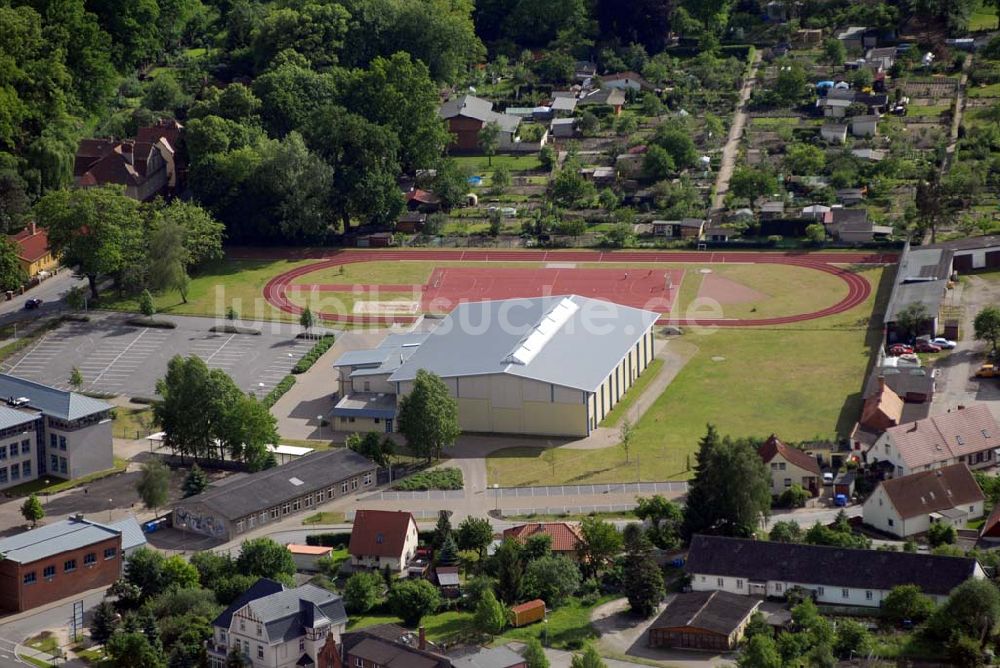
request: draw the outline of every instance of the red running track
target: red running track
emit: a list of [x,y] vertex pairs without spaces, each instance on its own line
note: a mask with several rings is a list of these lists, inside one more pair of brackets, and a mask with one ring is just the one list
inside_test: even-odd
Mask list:
[[[485,250],[399,250],[371,251],[308,249],[291,249],[278,255],[283,259],[319,259],[323,261],[293,269],[270,280],[264,287],[264,297],[271,304],[287,313],[300,314],[303,309],[289,300],[287,294],[292,280],[321,269],[359,262],[409,260],[423,261],[516,262],[598,262],[635,263],[636,278],[645,275],[640,264],[649,262],[706,263],[755,263],[792,265],[824,272],[838,277],[848,285],[848,294],[838,302],[826,308],[800,314],[769,318],[745,319],[710,319],[664,318],[659,322],[666,324],[736,327],[769,326],[796,323],[842,313],[864,303],[871,293],[871,287],[867,280],[855,273],[836,265],[893,263],[896,255],[863,253],[697,252],[671,251],[552,251],[530,250],[505,251]],[[319,316],[326,320],[360,324],[408,323],[416,320],[415,316],[378,316],[319,312]],[[275,259],[275,249],[240,249],[231,252],[231,256],[252,259]],[[476,299],[506,298],[514,295],[479,294]],[[598,297],[616,302],[614,295],[602,295]]]

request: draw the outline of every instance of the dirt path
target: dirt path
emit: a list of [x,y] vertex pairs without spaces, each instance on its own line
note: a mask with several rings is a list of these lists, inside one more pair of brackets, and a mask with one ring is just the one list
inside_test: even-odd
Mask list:
[[761,55],[758,50],[755,55],[748,74],[744,82],[736,108],[726,145],[723,150],[721,163],[715,184],[711,211],[715,212],[723,210],[725,198],[734,169],[739,147],[748,116],[747,105],[754,86]]

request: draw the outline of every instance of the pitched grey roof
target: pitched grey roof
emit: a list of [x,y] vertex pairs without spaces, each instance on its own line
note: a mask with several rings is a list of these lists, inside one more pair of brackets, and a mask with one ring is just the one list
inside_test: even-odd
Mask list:
[[889,590],[898,585],[915,584],[927,594],[946,595],[957,586],[974,575],[978,566],[975,559],[912,553],[842,548],[701,535],[695,535],[692,540],[685,569],[691,574],[735,577],[756,581],[776,581],[819,586],[882,590]]
[[759,599],[721,591],[699,591],[678,594],[666,607],[659,617],[650,625],[650,629],[690,627],[728,636],[739,627],[761,605]]
[[71,550],[80,549],[120,534],[120,530],[90,520],[70,518],[15,535],[0,539],[0,553],[5,559],[23,564],[29,563]]
[[37,414],[8,407],[0,404],[0,430],[10,429],[21,425],[30,423],[38,419]]
[[110,410],[112,406],[106,402],[73,392],[66,391],[6,374],[0,374],[0,398],[9,399],[27,398],[29,407],[36,409],[49,416],[64,420],[76,420],[86,416]]
[[884,318],[884,322],[894,322],[899,311],[911,303],[920,302],[924,304],[932,317],[938,313],[943,299],[954,253],[951,249],[924,247],[911,248],[908,244],[899,260],[896,276],[896,282]]
[[122,544],[121,549],[124,551],[144,546],[148,543],[140,526],[135,517],[130,515],[125,519],[115,522],[107,524],[108,527],[120,531],[122,535]]
[[452,665],[456,668],[509,668],[524,664],[523,657],[507,647],[502,646],[491,648],[482,648],[476,653],[452,659]]
[[407,361],[388,378],[390,382],[413,380],[420,369],[425,369],[445,378],[503,373],[585,391],[595,391],[660,316],[656,313],[573,295],[462,303],[451,312]]
[[287,589],[247,602],[249,607],[255,617],[261,620],[265,626],[270,643],[290,640],[302,635],[305,628],[314,628],[329,623],[335,625],[346,624],[347,617],[341,596],[311,584],[307,584],[293,589]]
[[517,128],[521,121],[519,117],[508,114],[493,112],[492,107],[492,102],[472,95],[465,95],[447,100],[439,110],[439,118],[448,119],[458,116],[469,117],[487,123],[496,123],[503,131],[512,132]]
[[254,600],[280,592],[285,589],[284,585],[276,581],[266,578],[260,578],[246,591],[228,606],[212,623],[213,626],[220,627],[226,629],[230,627],[232,617],[235,612]]
[[377,469],[376,465],[358,453],[345,448],[341,448],[302,456],[289,463],[246,476],[236,481],[217,487],[211,487],[200,494],[181,500],[175,505],[179,508],[199,504],[228,519],[233,520],[275,506],[313,491],[326,488],[348,478]]

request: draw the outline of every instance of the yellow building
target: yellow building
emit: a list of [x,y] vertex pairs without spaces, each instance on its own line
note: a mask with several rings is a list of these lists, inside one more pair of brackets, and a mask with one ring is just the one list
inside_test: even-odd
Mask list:
[[18,248],[18,260],[29,279],[37,276],[39,272],[52,270],[59,263],[50,250],[46,231],[42,228],[37,228],[33,221],[29,226],[17,234],[7,237]]
[[334,365],[339,374],[339,401],[333,411],[333,426],[340,431],[394,431],[397,400],[411,390],[417,371],[423,368],[441,377],[458,403],[459,424],[464,431],[549,436],[586,436],[602,421],[653,359],[653,328],[659,314],[575,295],[462,303],[431,332],[389,336],[377,349],[347,352]]

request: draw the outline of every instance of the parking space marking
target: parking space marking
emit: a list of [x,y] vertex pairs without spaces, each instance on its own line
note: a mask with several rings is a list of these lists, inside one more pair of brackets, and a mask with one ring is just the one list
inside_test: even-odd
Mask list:
[[114,358],[108,365],[91,383],[93,385],[100,381],[106,371],[117,361],[131,349],[133,345],[143,337],[150,330],[147,328],[142,330],[136,338],[131,342],[119,353]]

